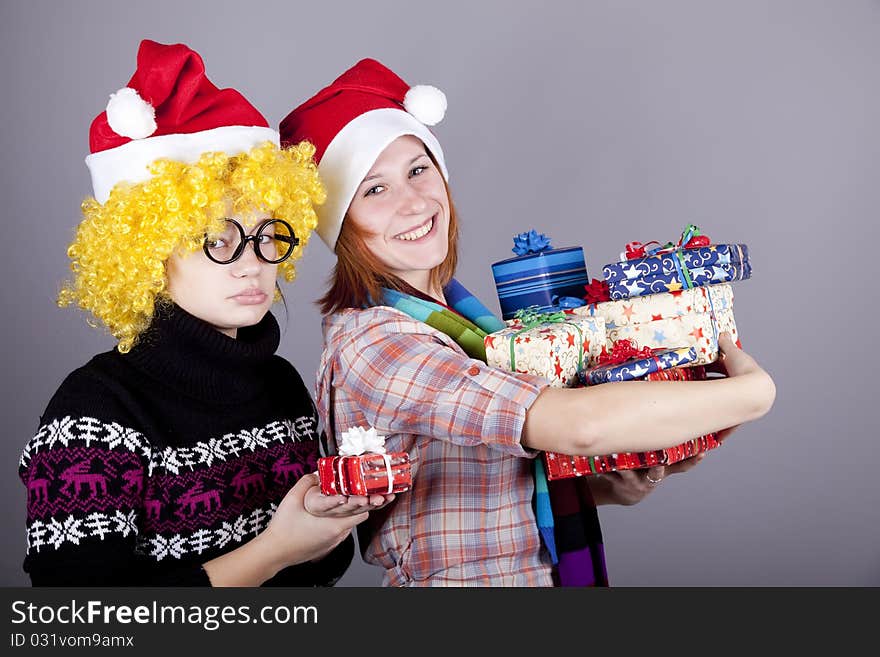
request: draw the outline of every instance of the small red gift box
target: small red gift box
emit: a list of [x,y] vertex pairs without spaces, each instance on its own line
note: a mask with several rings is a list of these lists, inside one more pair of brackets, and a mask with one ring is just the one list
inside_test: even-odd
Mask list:
[[[574,456],[551,452],[544,452],[544,462],[546,469],[547,479],[551,480],[611,472],[619,470],[640,469],[660,465],[669,465],[717,447],[722,444],[716,440],[715,434],[708,434],[666,449],[635,453],[629,452],[597,456]],[[673,380],[677,381],[702,380],[706,378],[705,369],[701,366],[666,369],[650,373],[640,380]]]
[[321,457],[318,461],[318,474],[320,482],[321,492],[327,495],[361,495],[398,493],[408,490],[412,483],[410,464],[408,454],[403,452],[385,454],[379,453],[368,453],[357,455]]

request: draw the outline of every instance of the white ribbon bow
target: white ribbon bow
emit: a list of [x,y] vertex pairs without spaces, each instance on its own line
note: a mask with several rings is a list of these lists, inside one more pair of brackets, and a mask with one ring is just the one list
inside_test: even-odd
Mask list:
[[369,452],[381,454],[385,454],[386,450],[384,444],[386,438],[377,434],[375,428],[365,429],[361,427],[356,427],[342,432],[338,445],[338,454],[341,456],[356,456]]

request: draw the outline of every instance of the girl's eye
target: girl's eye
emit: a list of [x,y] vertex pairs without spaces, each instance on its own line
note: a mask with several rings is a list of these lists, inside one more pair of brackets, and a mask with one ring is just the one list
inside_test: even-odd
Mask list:
[[271,234],[262,233],[261,235],[260,233],[260,244],[268,244],[273,242],[274,238],[274,234],[269,235]]
[[214,239],[210,239],[206,240],[207,245],[209,249],[214,249],[223,248],[227,246],[227,244],[225,240],[221,238],[216,238]]
[[384,185],[377,185],[370,188],[365,192],[364,197],[377,194],[381,193],[385,189]]
[[414,177],[420,175],[429,168],[425,165],[420,165],[416,167],[415,167],[411,170],[410,175]]

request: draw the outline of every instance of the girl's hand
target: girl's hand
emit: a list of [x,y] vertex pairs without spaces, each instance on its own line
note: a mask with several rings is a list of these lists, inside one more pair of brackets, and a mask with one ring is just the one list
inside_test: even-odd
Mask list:
[[382,508],[392,502],[396,497],[394,493],[386,495],[377,494],[365,496],[323,495],[319,487],[315,486],[307,491],[304,497],[304,507],[311,514],[320,517],[345,517]]
[[587,480],[596,505],[619,505],[630,506],[638,503],[654,490],[655,486],[648,483],[644,471],[628,470],[621,470],[589,476]]
[[597,506],[613,504],[629,506],[639,502],[656,489],[665,478],[672,474],[682,473],[687,471],[704,459],[706,453],[702,453],[695,456],[667,466],[659,466],[638,470],[621,470],[598,475],[592,475],[587,480]]
[[[707,367],[707,371],[719,373],[729,378],[748,376],[764,381],[767,385],[761,386],[750,386],[751,390],[762,397],[759,403],[763,401],[769,408],[775,398],[775,385],[769,375],[758,364],[752,357],[736,346],[729,332],[722,332],[719,337],[719,356],[715,363]],[[737,429],[739,424],[716,432],[716,439],[721,442]]]
[[719,349],[719,357],[714,363],[706,367],[709,372],[717,372],[729,377],[734,377],[762,371],[756,361],[733,342],[731,334],[725,331],[719,335],[718,343]]
[[367,509],[351,507],[345,515],[328,515],[322,518],[308,511],[305,505],[306,496],[313,500],[315,495],[321,497],[317,475],[307,474],[299,479],[282,500],[267,528],[254,540],[259,541],[264,549],[264,553],[276,571],[291,565],[321,558],[328,553],[346,538],[354,527],[368,517]]

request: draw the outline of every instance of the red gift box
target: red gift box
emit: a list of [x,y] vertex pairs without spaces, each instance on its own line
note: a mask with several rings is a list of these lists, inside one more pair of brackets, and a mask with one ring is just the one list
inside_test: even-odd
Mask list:
[[408,454],[403,452],[385,454],[379,453],[368,453],[357,455],[323,457],[318,460],[318,474],[320,482],[321,492],[327,495],[361,495],[398,493],[408,490],[412,483],[410,464]]
[[[574,456],[551,452],[544,452],[544,462],[548,480],[604,473],[621,470],[646,468],[659,465],[669,465],[717,447],[721,444],[716,438],[715,434],[708,434],[666,449],[635,453],[628,452],[598,456]],[[653,372],[638,380],[672,380],[677,381],[704,380],[706,376],[704,366],[675,368]]]

